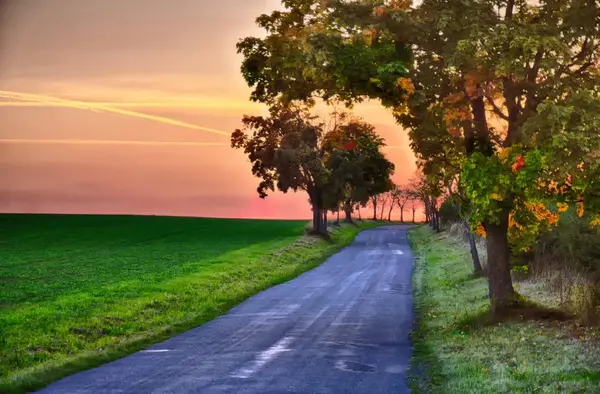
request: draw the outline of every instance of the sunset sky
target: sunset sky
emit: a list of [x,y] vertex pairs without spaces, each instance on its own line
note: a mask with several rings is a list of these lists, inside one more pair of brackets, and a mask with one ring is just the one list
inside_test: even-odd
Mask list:
[[[263,106],[248,101],[250,91],[239,72],[241,57],[236,54],[235,45],[241,37],[263,34],[254,24],[256,16],[279,7],[279,0],[5,0],[0,19],[0,212],[113,213],[231,217],[310,218],[306,194],[275,194],[261,201],[256,192],[258,180],[251,175],[249,162],[243,153],[230,148],[228,135],[241,124],[241,115],[265,113]],[[396,165],[396,182],[405,182],[415,169],[405,132],[395,125],[393,117],[376,103],[367,103],[354,110],[372,124],[391,147],[384,151]]]

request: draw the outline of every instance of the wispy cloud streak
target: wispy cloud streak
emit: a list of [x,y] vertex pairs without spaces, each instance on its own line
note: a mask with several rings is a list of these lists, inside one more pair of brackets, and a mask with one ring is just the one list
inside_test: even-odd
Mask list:
[[156,122],[210,133],[229,137],[231,134],[221,130],[209,128],[186,122],[181,121],[167,117],[152,115],[136,111],[127,110],[99,103],[87,102],[64,99],[56,97],[34,94],[0,90],[0,97],[5,99],[29,102],[33,102],[41,106],[56,106],[100,112],[112,113]]
[[161,147],[166,146],[191,147],[226,147],[230,145],[226,143],[210,142],[166,141],[142,141],[120,140],[97,140],[75,139],[0,139],[0,144],[39,144],[62,145],[89,145],[112,146],[116,145],[131,146],[157,146]]

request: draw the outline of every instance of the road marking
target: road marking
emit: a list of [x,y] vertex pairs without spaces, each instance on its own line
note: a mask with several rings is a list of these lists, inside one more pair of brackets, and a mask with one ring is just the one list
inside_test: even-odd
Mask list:
[[394,250],[393,253],[397,255],[403,255],[404,253],[400,250]]
[[141,352],[146,353],[160,353],[172,351],[169,349],[147,349],[149,350],[144,350]]
[[245,379],[250,377],[254,373],[276,357],[283,352],[291,351],[292,349],[287,348],[288,345],[293,342],[293,337],[284,337],[272,346],[259,354],[251,365],[240,370],[232,375],[230,376],[237,378]]

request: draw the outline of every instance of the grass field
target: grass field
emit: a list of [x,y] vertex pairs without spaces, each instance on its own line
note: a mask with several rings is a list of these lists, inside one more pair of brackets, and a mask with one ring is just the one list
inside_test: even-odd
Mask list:
[[345,226],[333,233],[331,242],[304,236],[305,221],[276,221],[120,216],[38,215],[0,215],[0,392],[22,392],[40,387],[65,375],[109,361],[212,319],[248,297],[266,288],[285,281],[317,265],[342,246],[350,242],[362,228],[373,227],[375,223],[365,222],[360,227]]
[[526,320],[517,315],[506,321],[495,321],[488,316],[489,306],[487,278],[473,278],[469,252],[466,246],[445,234],[434,235],[428,227],[422,226],[408,233],[416,256],[414,283],[416,292],[415,303],[418,317],[417,328],[413,335],[414,352],[412,370],[413,391],[425,393],[571,393],[600,393],[600,344],[597,339],[598,330],[579,327],[575,321]]

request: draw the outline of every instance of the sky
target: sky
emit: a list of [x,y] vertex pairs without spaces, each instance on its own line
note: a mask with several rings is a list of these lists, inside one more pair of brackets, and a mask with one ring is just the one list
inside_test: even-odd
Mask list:
[[[310,218],[310,211],[305,193],[274,193],[262,201],[255,193],[259,180],[251,175],[249,162],[242,152],[229,147],[229,134],[240,126],[243,114],[265,114],[265,107],[248,100],[250,91],[240,73],[241,56],[236,53],[235,45],[240,38],[263,34],[254,22],[256,17],[280,7],[278,0],[0,0],[0,212],[128,214],[260,218]],[[392,115],[377,103],[366,103],[355,108],[354,112],[374,125],[390,147],[383,150],[396,166],[395,182],[404,184],[416,169],[405,131],[395,124]]]

